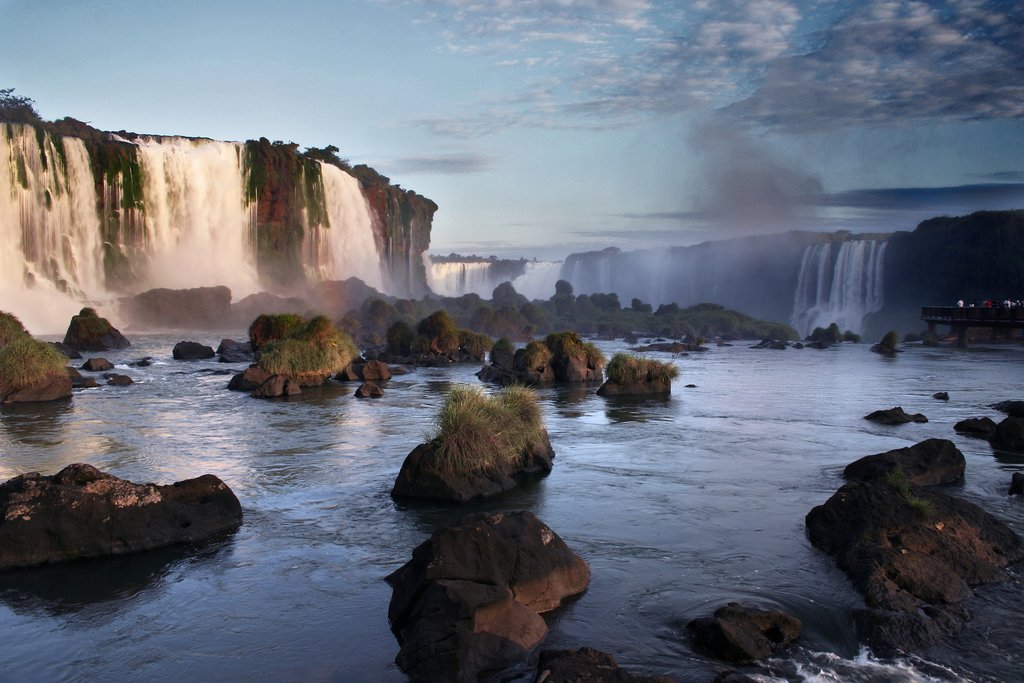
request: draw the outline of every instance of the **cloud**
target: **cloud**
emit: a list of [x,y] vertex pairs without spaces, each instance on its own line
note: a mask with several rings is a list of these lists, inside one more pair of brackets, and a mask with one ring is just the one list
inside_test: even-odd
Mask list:
[[399,173],[418,174],[467,174],[485,172],[493,167],[494,161],[492,157],[477,154],[467,153],[465,154],[442,154],[426,156],[406,157],[389,162],[388,167]]
[[901,211],[910,210],[925,210],[936,212],[952,210],[962,212],[986,209],[996,210],[1001,209],[1024,208],[1024,183],[992,183],[943,187],[912,187],[856,190],[821,195],[814,200],[819,206]]
[[1019,170],[1015,171],[1011,171],[1001,171],[983,174],[976,174],[974,177],[984,180],[999,182],[1009,182],[1024,181],[1024,171]]

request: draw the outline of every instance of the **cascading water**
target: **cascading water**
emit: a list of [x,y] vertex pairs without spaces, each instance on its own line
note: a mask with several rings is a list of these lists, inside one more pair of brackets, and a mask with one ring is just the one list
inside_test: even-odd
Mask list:
[[88,154],[80,139],[56,138],[28,126],[7,124],[0,127],[0,309],[15,313],[30,330],[54,330],[65,324],[81,306],[80,301],[95,299],[103,293],[103,259],[99,218],[96,211],[96,192]]
[[427,279],[428,285],[432,291],[441,296],[450,297],[457,297],[467,294],[475,294],[487,299],[491,297],[497,284],[492,279],[492,263],[488,261],[432,261],[428,264],[427,273]]
[[853,240],[842,242],[834,256],[833,242],[824,242],[807,247],[803,255],[795,294],[791,325],[802,335],[808,335],[815,327],[826,327],[834,322],[843,330],[861,331],[864,315],[881,310],[883,303],[883,267],[886,242],[877,240]]
[[307,225],[304,249],[307,254],[307,267],[313,269],[315,279],[330,280],[357,277],[378,290],[384,289],[381,266],[373,231],[370,209],[356,179],[335,166],[320,162],[320,166],[326,212],[327,224]]
[[143,138],[135,140],[141,162],[145,213],[145,253],[147,261],[142,281],[146,287],[184,288],[219,285],[228,285],[236,299],[259,291],[251,226],[252,212],[244,194],[243,147],[237,143],[171,138],[153,139]]
[[510,282],[516,291],[532,301],[537,299],[544,300],[550,299],[555,293],[555,285],[560,278],[562,262],[534,261],[526,264],[524,273]]

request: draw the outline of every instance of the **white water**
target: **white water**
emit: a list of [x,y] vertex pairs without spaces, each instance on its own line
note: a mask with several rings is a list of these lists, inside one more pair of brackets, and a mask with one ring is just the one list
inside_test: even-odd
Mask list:
[[843,330],[861,331],[864,316],[882,309],[883,265],[887,242],[872,240],[844,241],[833,258],[833,243],[826,242],[808,246],[803,256],[796,289],[791,324],[801,335],[807,335],[816,327],[826,327],[834,322]]
[[102,297],[102,250],[94,184],[87,151],[79,139],[64,139],[64,164],[49,134],[42,137],[42,148],[33,128],[14,124],[0,127],[0,309],[16,314],[31,332],[62,331],[72,315],[78,312],[82,302]]
[[133,141],[138,147],[143,172],[147,263],[142,280],[144,289],[155,287],[184,288],[225,285],[230,288],[235,299],[260,291],[251,236],[251,210],[244,193],[243,148],[237,143],[175,138],[156,140],[144,138]]
[[560,279],[562,262],[534,261],[526,264],[524,273],[510,282],[515,290],[531,301],[539,299],[548,300],[554,295],[556,282]]
[[486,299],[490,299],[497,284],[491,281],[491,263],[487,261],[473,262],[437,262],[429,261],[427,265],[427,279],[428,285],[433,292],[443,297],[458,297],[468,294],[476,294]]
[[343,280],[354,276],[380,291],[384,290],[381,264],[372,227],[372,220],[369,206],[355,178],[335,166],[320,162],[329,225],[307,226],[304,250],[308,255],[306,262],[316,280]]

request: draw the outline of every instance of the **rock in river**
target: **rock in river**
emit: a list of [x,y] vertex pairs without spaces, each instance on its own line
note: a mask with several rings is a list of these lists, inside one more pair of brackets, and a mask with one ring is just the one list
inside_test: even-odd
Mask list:
[[102,472],[89,464],[72,464],[51,477],[33,473],[18,476],[0,485],[0,569],[79,559],[131,553],[178,543],[203,541],[216,534],[236,528],[242,522],[240,503],[228,486],[215,476],[209,474],[168,485],[136,484]]

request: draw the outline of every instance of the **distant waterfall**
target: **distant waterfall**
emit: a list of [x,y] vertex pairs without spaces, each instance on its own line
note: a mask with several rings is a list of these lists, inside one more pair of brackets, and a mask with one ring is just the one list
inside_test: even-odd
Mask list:
[[431,290],[438,295],[446,297],[457,297],[467,294],[476,294],[486,299],[490,298],[497,283],[492,282],[491,275],[491,261],[453,261],[451,262],[431,262],[427,270],[427,283]]
[[534,261],[526,264],[524,273],[510,282],[516,291],[532,301],[537,299],[544,300],[550,299],[555,294],[555,285],[560,278],[561,262],[543,261]]
[[802,258],[796,289],[791,324],[801,335],[807,335],[816,327],[826,327],[834,322],[842,329],[860,332],[864,316],[881,309],[883,304],[883,264],[887,242],[875,240],[842,241],[836,253],[833,242],[824,242],[807,247]]
[[457,255],[435,261],[425,256],[428,286],[436,294],[447,297],[458,297],[468,294],[475,294],[484,299],[490,299],[495,288],[503,282],[510,282],[516,291],[531,300],[540,299],[546,300],[553,296],[561,268],[561,262],[490,259],[476,259],[472,256],[460,261]]

